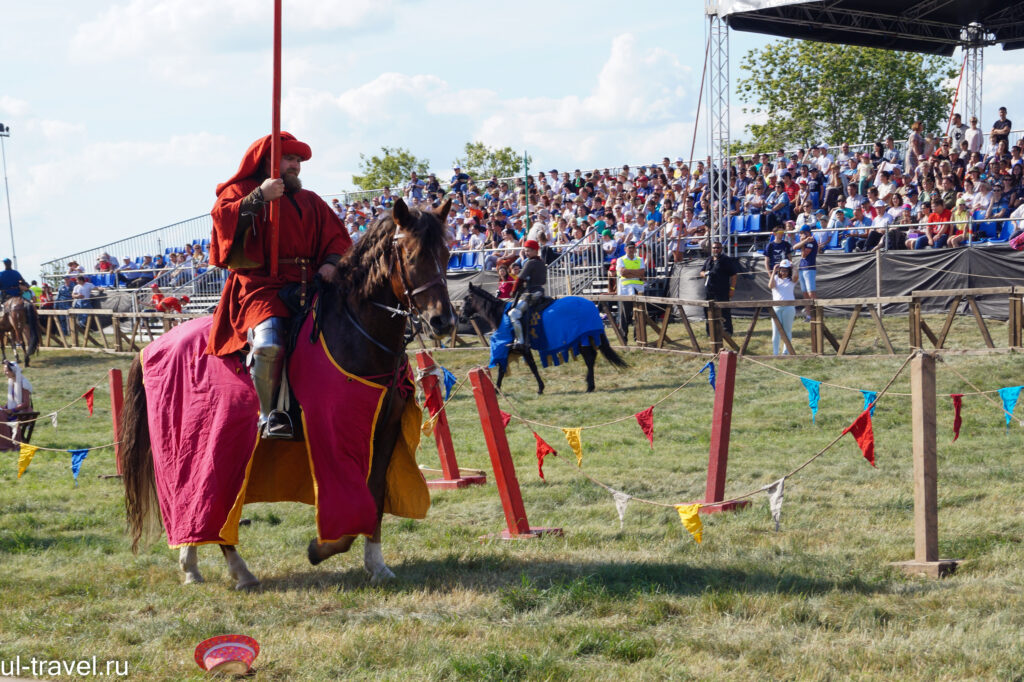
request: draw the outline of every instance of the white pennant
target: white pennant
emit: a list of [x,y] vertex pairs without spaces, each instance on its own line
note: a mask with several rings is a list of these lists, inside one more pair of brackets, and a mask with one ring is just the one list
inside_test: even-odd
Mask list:
[[613,496],[620,521],[620,529],[624,528],[624,516],[631,496],[625,493],[618,491],[612,491]]
[[17,435],[17,430],[20,422],[14,421],[6,422],[6,424],[10,430],[11,435],[10,438],[11,442],[18,442],[13,440]]
[[51,422],[54,429],[57,429],[58,425],[58,418],[57,413],[52,413],[51,416]]
[[781,478],[773,483],[762,488],[766,492],[769,494],[770,511],[775,524],[775,531],[779,531],[781,512],[783,502],[785,478]]

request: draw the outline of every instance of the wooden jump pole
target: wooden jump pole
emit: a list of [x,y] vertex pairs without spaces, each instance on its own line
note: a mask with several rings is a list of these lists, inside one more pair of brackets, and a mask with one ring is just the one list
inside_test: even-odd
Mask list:
[[959,560],[939,559],[937,517],[937,462],[935,356],[920,350],[911,362],[912,376],[912,420],[913,440],[915,555],[913,560],[893,564],[909,575],[922,575],[932,578],[943,577],[955,572]]
[[455,489],[474,484],[485,484],[486,475],[461,476],[457,462],[445,411],[443,407],[444,402],[438,377],[432,372],[437,366],[429,352],[422,350],[416,353],[417,364],[422,374],[421,382],[425,397],[425,404],[432,418],[436,416],[433,431],[437,446],[441,465],[443,478],[427,480],[427,487],[437,489]]
[[113,425],[113,435],[115,443],[114,448],[117,474],[122,475],[122,467],[121,448],[118,443],[120,440],[120,419],[124,400],[122,374],[120,369],[113,368],[108,371],[111,397],[111,413]]
[[716,383],[705,500],[700,510],[703,514],[734,510],[747,505],[747,501],[732,502],[722,505],[713,504],[723,500],[724,496],[731,425],[737,358],[736,352],[722,350],[719,355]]
[[480,418],[486,444],[490,455],[496,483],[507,523],[507,529],[496,535],[485,536],[481,539],[533,539],[545,534],[562,535],[562,528],[536,528],[529,525],[508,444],[494,386],[486,370],[478,368],[470,371],[470,379]]

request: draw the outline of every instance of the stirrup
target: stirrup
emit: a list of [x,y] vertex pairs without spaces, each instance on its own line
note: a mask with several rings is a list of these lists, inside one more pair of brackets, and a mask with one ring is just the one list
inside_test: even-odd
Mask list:
[[293,438],[293,428],[292,421],[288,413],[281,410],[272,410],[268,415],[266,421],[261,424],[261,437],[265,439],[289,439]]

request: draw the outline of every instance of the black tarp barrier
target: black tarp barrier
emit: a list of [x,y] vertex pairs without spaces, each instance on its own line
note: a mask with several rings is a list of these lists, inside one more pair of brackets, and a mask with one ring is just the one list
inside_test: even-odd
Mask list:
[[[831,252],[819,255],[816,285],[818,299],[876,297],[876,262],[881,266],[880,296],[908,296],[912,291],[1016,286],[1024,286],[1024,253],[1002,246],[968,248],[845,254]],[[737,257],[740,272],[734,301],[771,300],[763,256],[752,254]],[[705,292],[703,279],[699,275],[703,261],[696,260],[674,266],[667,296],[703,301]],[[1004,320],[1008,318],[1008,297],[1004,294],[976,297],[982,316]],[[927,298],[922,300],[922,311],[931,314],[946,313],[951,298]],[[885,314],[907,314],[907,304],[889,304],[882,309]],[[692,319],[704,318],[702,308],[685,307],[686,315]],[[848,315],[850,308],[825,308],[828,315]],[[752,309],[738,309],[733,315],[752,316]],[[968,305],[964,301],[960,312],[966,312]]]

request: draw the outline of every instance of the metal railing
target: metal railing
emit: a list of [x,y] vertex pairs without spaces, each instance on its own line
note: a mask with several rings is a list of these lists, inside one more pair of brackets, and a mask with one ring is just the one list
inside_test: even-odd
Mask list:
[[598,229],[593,228],[580,239],[567,246],[560,256],[548,266],[548,278],[547,291],[550,296],[570,295],[581,292],[590,287],[594,281],[605,276],[604,254],[601,244],[594,239]]

